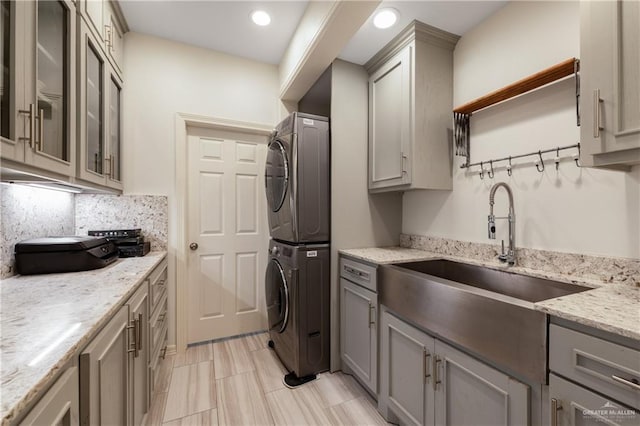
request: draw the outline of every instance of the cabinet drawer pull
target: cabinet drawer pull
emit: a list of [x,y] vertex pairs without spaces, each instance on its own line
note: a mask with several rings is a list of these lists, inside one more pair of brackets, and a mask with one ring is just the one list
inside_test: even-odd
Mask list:
[[23,140],[27,140],[30,148],[34,147],[35,136],[36,128],[35,130],[36,111],[35,104],[30,104],[28,110],[19,110],[18,112],[21,114],[27,114],[29,118],[29,137],[23,137],[19,139]]
[[35,146],[36,150],[41,151],[45,150],[44,149],[44,109],[40,109],[39,112],[38,120],[39,124],[38,129],[38,139],[39,140],[35,141]]
[[136,337],[137,341],[136,346],[137,351],[136,354],[136,358],[139,354],[138,351],[142,350],[142,329],[143,317],[142,313],[138,313],[137,326],[137,332]]
[[433,359],[433,388],[435,392],[437,389],[437,385],[441,383],[441,381],[438,377],[438,366],[441,361],[442,361],[440,357],[436,355]]
[[[111,157],[108,157],[104,159],[105,163],[105,168],[106,170],[105,175],[112,177],[111,170]],[[108,161],[108,167],[106,164]]]
[[634,382],[630,380],[620,377],[616,375],[611,375],[611,378],[617,382],[628,386],[636,390],[640,390],[640,384]]
[[104,25],[105,29],[105,43],[107,47],[110,47],[111,43],[111,29],[110,25],[106,24]]
[[558,411],[562,410],[562,406],[558,404],[558,400],[555,398],[551,398],[551,408],[550,412],[551,416],[551,426],[557,426],[558,424]]
[[369,273],[359,270],[350,266],[344,266],[344,270],[348,273],[353,275],[359,278],[364,279],[368,281],[370,277]]
[[370,301],[369,304],[369,316],[368,320],[369,324],[369,328],[373,328],[371,327],[374,326],[376,322],[375,307]]
[[428,383],[428,378],[432,376],[431,375],[428,370],[429,365],[429,361],[428,361],[431,356],[430,352],[425,348],[423,350],[423,369],[424,383]]
[[593,138],[600,138],[600,131],[604,129],[601,123],[601,104],[603,101],[600,97],[600,89],[595,89],[593,96],[594,97],[593,104]]
[[134,358],[136,355],[137,351],[136,347],[137,341],[137,320],[134,320],[132,324],[134,325],[130,325],[126,326],[126,330],[129,331],[129,330],[133,330],[133,341],[131,344],[130,339],[131,334],[128,334],[129,347],[127,351],[129,353],[134,353]]

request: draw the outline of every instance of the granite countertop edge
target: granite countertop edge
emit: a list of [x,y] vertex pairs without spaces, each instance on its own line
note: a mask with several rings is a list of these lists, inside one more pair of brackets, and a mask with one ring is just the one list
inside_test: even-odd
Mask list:
[[[348,257],[379,265],[410,262],[434,259],[445,259],[478,265],[494,269],[507,270],[514,273],[579,285],[591,288],[587,291],[534,303],[534,308],[539,311],[597,329],[640,341],[640,314],[635,322],[633,317],[629,318],[627,323],[620,319],[619,307],[621,302],[628,304],[630,296],[632,300],[628,315],[633,315],[633,306],[637,307],[640,313],[640,288],[622,284],[603,283],[594,279],[575,277],[549,272],[520,267],[509,267],[501,264],[460,257],[444,255],[438,253],[399,247],[340,249],[339,253]],[[587,314],[595,315],[590,318]],[[598,300],[597,305],[592,302]]]
[[[61,358],[57,360],[37,382],[23,395],[16,400],[12,405],[2,412],[2,417],[1,426],[7,425],[16,420],[17,416],[24,415],[23,411],[33,403],[43,392],[47,390],[53,379],[58,377],[60,370],[66,366],[78,353],[104,326],[108,321],[126,301],[129,297],[133,295],[151,271],[159,265],[167,256],[167,251],[155,251],[148,254],[158,258],[142,272],[132,279],[131,283],[128,289],[97,321],[93,322],[90,328],[72,345],[68,349]],[[47,278],[45,274],[40,277],[44,280]]]

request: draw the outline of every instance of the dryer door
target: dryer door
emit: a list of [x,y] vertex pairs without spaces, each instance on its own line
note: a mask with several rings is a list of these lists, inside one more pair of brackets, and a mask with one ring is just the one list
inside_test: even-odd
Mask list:
[[279,139],[274,139],[269,143],[268,148],[265,172],[265,177],[266,193],[269,209],[273,212],[278,212],[283,205],[289,183],[289,165],[284,145]]
[[275,259],[271,259],[267,267],[265,283],[266,287],[265,295],[266,293],[267,310],[269,329],[281,333],[284,331],[287,325],[289,313],[289,290],[284,271],[280,263]]

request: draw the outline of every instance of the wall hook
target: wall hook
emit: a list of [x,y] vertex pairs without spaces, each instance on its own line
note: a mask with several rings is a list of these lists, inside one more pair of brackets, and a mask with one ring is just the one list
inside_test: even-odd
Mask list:
[[483,162],[480,162],[480,166],[481,168],[479,174],[480,178],[483,179],[484,179],[484,173]]
[[[536,160],[535,165],[537,170],[542,173],[545,169],[544,163],[542,158],[541,151],[538,151],[539,160]],[[540,167],[541,165],[541,169]]]
[[578,142],[577,146],[578,152],[577,154],[574,154],[573,158],[576,164],[576,166],[580,168],[581,166],[580,162],[579,164],[580,156],[580,145]]
[[512,176],[512,171],[511,156],[509,156],[508,161],[508,165],[506,167],[506,171],[507,169],[508,176]]
[[560,157],[559,153],[560,149],[558,146],[556,153],[556,156],[554,160],[555,164],[556,172],[559,169]]
[[490,160],[490,171],[489,169],[488,174],[489,178],[493,179],[494,177],[494,172],[493,167],[492,160]]

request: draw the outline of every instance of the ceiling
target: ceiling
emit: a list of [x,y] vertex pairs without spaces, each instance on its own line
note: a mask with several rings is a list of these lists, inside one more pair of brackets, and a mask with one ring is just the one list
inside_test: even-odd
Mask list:
[[[279,63],[305,9],[308,2],[301,0],[277,1],[200,1],[178,0],[120,0],[120,4],[131,30],[260,61],[273,64]],[[374,27],[370,18],[343,49],[339,58],[362,65],[410,22],[415,19],[461,36],[508,2],[503,0],[449,1],[430,1],[383,1],[379,7],[392,7],[399,11],[399,21],[389,29],[381,30]],[[272,17],[271,25],[259,28],[250,21],[249,14],[255,9],[266,10]]]

